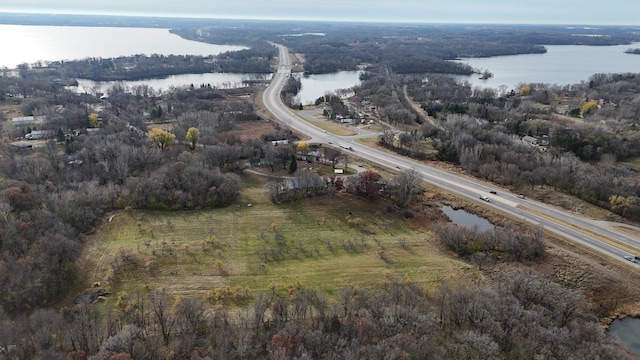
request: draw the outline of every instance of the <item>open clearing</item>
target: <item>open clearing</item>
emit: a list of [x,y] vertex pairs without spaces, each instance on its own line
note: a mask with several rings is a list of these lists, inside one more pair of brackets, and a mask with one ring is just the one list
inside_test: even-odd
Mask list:
[[[499,263],[478,268],[441,250],[427,227],[438,221],[445,221],[438,205],[447,202],[486,217],[496,224],[504,224],[506,219],[473,202],[461,200],[429,187],[422,200],[410,209],[413,215],[408,221],[395,210],[388,211],[386,202],[370,203],[345,195],[307,199],[293,204],[273,205],[265,194],[265,178],[245,173],[241,178],[246,186],[237,205],[222,209],[175,212],[120,211],[107,218],[86,241],[80,266],[84,271],[87,283],[96,282],[113,294],[125,291],[130,294],[165,287],[172,296],[189,296],[207,298],[210,291],[229,286],[246,295],[235,304],[248,305],[258,293],[271,291],[284,294],[289,286],[307,286],[323,292],[332,297],[343,286],[375,287],[384,283],[389,277],[402,278],[420,284],[429,292],[444,284],[499,280],[505,275],[527,269],[579,291],[594,301],[599,316],[606,324],[620,314],[640,315],[640,305],[635,295],[640,289],[640,282],[634,274],[623,267],[614,266],[598,257],[559,239],[547,238],[547,254],[541,260],[527,263]],[[112,306],[118,297],[112,295],[107,301]],[[124,269],[114,274],[114,267]]]
[[444,283],[478,275],[474,267],[452,257],[438,248],[429,232],[414,228],[394,210],[386,211],[386,203],[370,203],[344,195],[307,199],[294,204],[274,205],[268,200],[263,189],[264,180],[250,175],[243,175],[246,187],[239,204],[223,209],[175,212],[123,211],[115,213],[110,221],[106,221],[89,237],[82,257],[89,282],[101,282],[112,294],[122,291],[133,292],[164,287],[173,295],[204,297],[209,290],[226,285],[247,288],[250,296],[267,291],[285,291],[286,285],[297,281],[331,295],[335,290],[350,284],[366,287],[382,284],[386,276],[400,276],[433,289]]

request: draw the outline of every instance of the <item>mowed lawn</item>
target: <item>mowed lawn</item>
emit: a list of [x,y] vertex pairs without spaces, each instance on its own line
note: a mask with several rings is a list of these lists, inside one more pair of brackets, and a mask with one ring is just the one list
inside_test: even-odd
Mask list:
[[[265,291],[284,292],[288,284],[298,282],[331,295],[338,289],[348,285],[371,287],[381,284],[389,275],[405,278],[433,289],[447,282],[474,274],[473,267],[440,251],[428,230],[414,228],[394,210],[388,211],[386,202],[371,203],[344,195],[308,199],[292,204],[273,205],[265,195],[264,180],[247,175],[243,180],[247,186],[238,204],[222,209],[177,212],[125,211],[114,213],[111,221],[107,220],[87,239],[81,265],[86,271],[87,282],[99,282],[112,293],[123,291],[131,293],[165,287],[172,295],[204,297],[209,290],[226,285],[247,288],[250,297]],[[122,269],[116,276],[113,272],[113,267]]]

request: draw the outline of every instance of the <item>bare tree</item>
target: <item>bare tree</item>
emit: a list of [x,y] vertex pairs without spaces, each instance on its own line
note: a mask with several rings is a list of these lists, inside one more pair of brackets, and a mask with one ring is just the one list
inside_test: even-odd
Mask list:
[[324,157],[331,162],[333,168],[335,168],[338,161],[342,156],[342,154],[339,150],[332,148],[329,147],[324,149]]
[[394,199],[395,204],[403,208],[409,205],[414,200],[416,196],[422,192],[422,186],[421,188],[422,181],[417,171],[413,169],[403,171],[395,177],[392,181],[390,188],[391,193]]
[[204,304],[201,300],[190,298],[180,297],[182,298],[177,299],[174,305],[174,310],[178,331],[183,334],[192,335],[199,335],[203,332],[205,325],[205,308]]
[[156,324],[159,326],[165,345],[169,345],[169,342],[173,327],[175,324],[175,316],[171,313],[169,304],[168,303],[168,296],[165,288],[159,290],[155,290],[150,294],[151,311]]

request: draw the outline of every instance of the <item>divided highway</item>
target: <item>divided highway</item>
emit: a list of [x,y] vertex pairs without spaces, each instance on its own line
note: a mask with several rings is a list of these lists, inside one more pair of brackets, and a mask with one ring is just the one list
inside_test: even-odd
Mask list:
[[[292,128],[311,137],[314,142],[339,144],[344,147],[351,147],[355,155],[391,169],[414,169],[429,183],[465,197],[478,200],[479,195],[487,195],[491,199],[486,205],[534,225],[538,225],[570,241],[588,248],[614,261],[626,263],[640,269],[640,265],[626,261],[624,257],[637,255],[629,252],[637,248],[637,254],[640,254],[640,238],[616,230],[615,223],[588,219],[539,202],[519,198],[515,195],[479,182],[474,179],[449,173],[409,159],[384,152],[362,145],[347,137],[337,136],[314,126],[294,114],[282,101],[280,96],[281,90],[291,73],[291,69],[287,48],[278,44],[273,44],[278,48],[280,61],[277,74],[275,73],[269,86],[263,94],[263,101],[268,110],[281,121]],[[498,194],[490,194],[489,191],[496,191]]]

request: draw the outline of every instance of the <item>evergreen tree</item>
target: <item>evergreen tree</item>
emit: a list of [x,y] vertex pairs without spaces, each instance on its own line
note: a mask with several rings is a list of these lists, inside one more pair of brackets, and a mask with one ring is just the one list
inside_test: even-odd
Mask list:
[[295,173],[297,170],[297,160],[295,155],[294,153],[291,157],[291,162],[289,168],[289,173]]
[[57,142],[61,142],[65,141],[65,135],[61,128],[59,128],[56,133],[56,138]]

